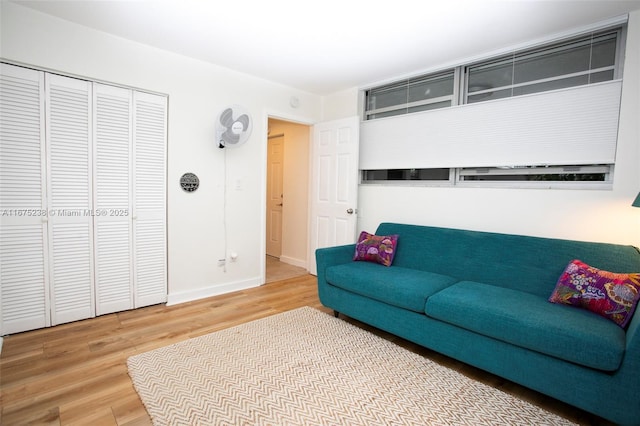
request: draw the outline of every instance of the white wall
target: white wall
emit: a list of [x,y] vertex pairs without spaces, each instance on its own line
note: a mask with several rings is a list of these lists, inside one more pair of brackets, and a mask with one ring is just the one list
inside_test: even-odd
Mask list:
[[[630,15],[628,30],[624,78],[613,190],[604,191],[592,190],[561,190],[411,187],[361,185],[359,191],[359,230],[374,231],[380,222],[390,221],[550,237],[640,245],[640,209],[631,207],[631,203],[640,190],[640,10]],[[353,109],[349,110],[342,104],[349,92],[342,92],[324,101],[326,116],[335,117],[352,115]],[[361,152],[366,148],[361,146]]]
[[[1,5],[0,53],[4,59],[67,73],[163,93],[169,94],[168,151],[168,253],[169,302],[178,302],[260,284],[264,270],[264,220],[259,213],[264,210],[267,125],[267,112],[285,116],[299,117],[301,121],[313,123],[321,119],[321,97],[267,81],[102,33],[3,1]],[[230,104],[240,104],[248,108],[254,119],[253,132],[248,142],[239,148],[220,150],[214,140],[214,122],[221,109]],[[180,190],[179,177],[186,172],[193,172],[200,177],[200,188],[191,194]],[[235,251],[239,254],[237,262],[227,262],[226,271],[217,265],[217,259],[225,257],[225,234],[228,252]],[[299,99],[299,107],[295,110],[288,104],[292,95]],[[227,190],[226,203],[224,195],[225,181]],[[224,222],[226,206],[226,233]]]
[[323,98],[323,121],[329,121],[349,117],[357,116],[360,114],[359,109],[359,88],[349,88],[351,89],[344,90]]

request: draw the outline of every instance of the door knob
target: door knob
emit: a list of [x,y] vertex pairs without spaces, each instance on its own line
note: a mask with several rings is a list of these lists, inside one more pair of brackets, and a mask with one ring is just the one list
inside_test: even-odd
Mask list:
[[351,208],[350,208],[345,211],[349,214],[353,214],[354,212],[355,211]]

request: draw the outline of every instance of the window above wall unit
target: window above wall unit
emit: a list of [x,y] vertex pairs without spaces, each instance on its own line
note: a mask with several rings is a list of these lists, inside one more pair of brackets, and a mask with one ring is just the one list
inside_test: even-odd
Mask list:
[[472,103],[590,84],[617,79],[619,69],[617,56],[621,29],[596,33],[583,37],[511,54],[465,67],[464,103]]
[[622,55],[625,38],[624,24],[578,36],[532,46],[471,63],[464,63],[446,71],[421,75],[370,88],[364,91],[365,104],[363,120],[367,121],[387,117],[466,104],[475,103],[615,80],[622,78]]
[[454,104],[454,89],[455,73],[453,69],[442,73],[425,75],[370,89],[365,93],[366,103],[365,120],[374,119],[434,109],[449,107]]

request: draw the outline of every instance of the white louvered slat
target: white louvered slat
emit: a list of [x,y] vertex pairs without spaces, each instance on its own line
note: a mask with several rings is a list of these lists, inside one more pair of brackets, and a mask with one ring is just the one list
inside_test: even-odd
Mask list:
[[46,259],[47,232],[45,194],[45,170],[44,117],[44,73],[5,64],[0,64],[0,313],[0,336],[50,325],[49,308],[48,269]]
[[41,209],[43,205],[43,187],[42,160],[44,144],[44,135],[41,131],[44,114],[44,101],[42,97],[43,83],[43,73],[31,70],[2,64],[0,87],[0,136],[2,141],[0,147],[0,206],[4,209]]
[[135,308],[167,301],[166,204],[166,131],[167,99],[163,96],[134,92],[134,186],[134,209],[133,213],[134,243],[134,276]]
[[86,223],[51,223],[52,259],[51,266],[52,325],[93,317],[94,313],[93,302],[93,274],[91,238],[90,225]]
[[0,281],[2,285],[2,335],[14,333],[48,326],[48,297],[45,286],[45,280],[46,272],[44,254],[44,235],[41,223],[31,225],[0,226]]
[[130,91],[102,85],[96,85],[97,89],[96,98],[96,184],[97,188],[96,209],[128,209],[130,202],[130,179],[131,129],[131,106]]
[[99,255],[96,262],[96,287],[97,311],[98,315],[125,310],[133,308],[133,296],[131,286],[131,229],[128,221],[106,221],[97,221],[96,230],[97,245],[96,250]]
[[93,221],[91,215],[91,165],[92,161],[91,142],[91,127],[92,95],[90,82],[56,75],[46,74],[47,106],[46,110],[48,166],[49,222],[49,263],[51,282],[51,316],[53,325],[95,316],[94,300],[93,249]]
[[158,303],[166,302],[167,298],[166,257],[166,242],[165,233],[166,225],[165,220],[137,220],[135,224],[136,233],[135,234],[135,271],[136,307],[145,306]]
[[96,313],[99,315],[133,308],[132,275],[131,183],[132,109],[132,94],[131,90],[94,83],[94,144],[95,148],[94,161],[94,188],[96,255]]

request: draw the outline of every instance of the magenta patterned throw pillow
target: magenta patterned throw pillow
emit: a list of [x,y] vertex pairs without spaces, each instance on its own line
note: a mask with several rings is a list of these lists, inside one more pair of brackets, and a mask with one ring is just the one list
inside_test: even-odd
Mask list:
[[375,262],[387,266],[391,266],[396,251],[398,235],[382,236],[375,235],[362,231],[357,242],[354,255],[353,260],[358,261],[366,261]]
[[597,269],[578,260],[572,260],[559,279],[553,292],[549,299],[550,302],[576,306],[587,309],[613,321],[623,328],[627,325],[633,314],[640,297],[640,273],[614,273]]

